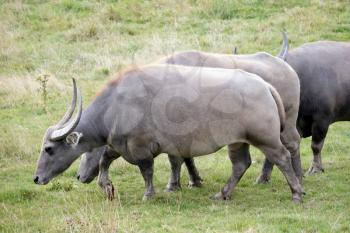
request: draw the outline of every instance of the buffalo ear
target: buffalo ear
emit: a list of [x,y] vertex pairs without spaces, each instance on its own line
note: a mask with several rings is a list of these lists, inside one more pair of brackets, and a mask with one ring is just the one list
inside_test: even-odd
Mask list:
[[68,134],[65,139],[67,144],[70,145],[76,146],[79,143],[80,139],[83,135],[82,133],[77,132],[73,132],[69,134]]

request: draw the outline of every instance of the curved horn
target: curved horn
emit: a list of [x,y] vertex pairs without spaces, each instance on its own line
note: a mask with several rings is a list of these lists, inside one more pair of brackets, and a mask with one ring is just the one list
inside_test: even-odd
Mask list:
[[50,140],[55,141],[59,140],[65,137],[75,129],[79,122],[82,114],[82,97],[80,92],[78,88],[77,90],[78,102],[78,111],[75,117],[70,119],[64,126],[64,127],[54,130],[51,135]]
[[74,78],[72,78],[73,84],[73,96],[72,101],[70,106],[67,110],[65,114],[61,120],[56,124],[56,127],[59,128],[65,124],[72,116],[74,112],[76,106],[77,96],[77,91],[76,82]]
[[237,48],[236,45],[232,51],[232,52],[235,56],[237,53]]
[[287,53],[288,55],[289,44],[287,34],[283,31],[282,30],[283,38],[283,42],[282,47],[280,52],[277,56],[283,60],[285,61],[286,59]]

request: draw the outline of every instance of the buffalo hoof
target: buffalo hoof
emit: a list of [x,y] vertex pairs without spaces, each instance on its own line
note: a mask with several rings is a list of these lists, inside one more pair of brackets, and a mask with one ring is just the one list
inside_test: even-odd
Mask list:
[[270,179],[270,177],[264,174],[262,174],[256,179],[256,183],[259,184],[265,184],[269,183]]
[[302,198],[300,194],[293,194],[292,201],[296,204],[301,204],[302,202]]
[[142,199],[142,201],[146,201],[150,200],[154,198],[154,194],[145,194]]
[[105,192],[107,196],[108,200],[112,201],[115,197],[114,192],[114,187],[112,183],[107,184],[104,188]]
[[306,174],[309,175],[315,174],[318,173],[322,173],[324,172],[324,168],[323,170],[322,165],[314,164],[312,164],[310,168],[308,170]]
[[189,189],[190,188],[193,188],[198,187],[196,188],[202,187],[202,181],[204,180],[200,179],[199,180],[193,181],[190,180],[188,184]]
[[229,196],[224,195],[222,192],[220,192],[211,197],[212,200],[229,200],[232,198]]
[[181,190],[181,185],[179,184],[171,183],[173,184],[168,184],[166,187],[165,191],[168,192],[174,192],[180,190]]

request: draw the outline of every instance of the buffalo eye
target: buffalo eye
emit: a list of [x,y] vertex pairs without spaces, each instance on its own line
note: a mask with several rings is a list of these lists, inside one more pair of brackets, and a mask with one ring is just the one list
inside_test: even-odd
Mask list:
[[50,155],[54,154],[53,153],[53,151],[52,147],[48,147],[50,146],[44,148],[45,152],[49,154]]

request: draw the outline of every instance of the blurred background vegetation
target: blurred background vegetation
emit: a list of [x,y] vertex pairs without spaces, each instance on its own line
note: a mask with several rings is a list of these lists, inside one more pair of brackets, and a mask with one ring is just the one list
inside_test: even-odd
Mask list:
[[[142,203],[143,181],[136,168],[120,160],[111,169],[112,178],[118,189],[118,199],[112,203],[106,202],[95,182],[90,185],[81,185],[74,179],[78,162],[62,176],[46,187],[35,186],[31,178],[35,168],[44,131],[62,116],[71,96],[71,77],[76,78],[82,90],[85,106],[92,100],[96,92],[119,70],[132,64],[145,64],[174,51],[193,49],[229,54],[236,45],[239,53],[254,53],[262,50],[276,55],[281,45],[281,30],[287,30],[292,48],[307,42],[322,40],[350,41],[350,1],[256,0],[239,1],[235,0],[187,0],[181,1],[159,0],[150,1],[132,0],[119,1],[27,0],[0,1],[0,232],[151,232],[230,232],[234,231],[257,232],[349,232],[350,180],[349,123],[339,123],[332,126],[323,151],[327,173],[305,178],[306,195],[304,206],[295,206],[289,201],[290,193],[280,172],[274,172],[272,184],[264,186],[253,185],[264,157],[254,149],[254,164],[238,186],[231,202],[212,202],[207,197],[220,189],[229,176],[230,168],[225,149],[219,152],[217,156],[209,156],[198,159],[198,166],[205,181],[204,187],[197,190],[190,190],[184,187],[188,176],[183,172],[183,191],[172,194],[163,193],[169,171],[167,159],[163,156],[157,159],[155,179],[158,194],[156,199],[148,203]],[[302,145],[303,167],[307,168],[311,159],[309,140],[304,140]],[[43,98],[43,79],[45,83],[45,104]]]

